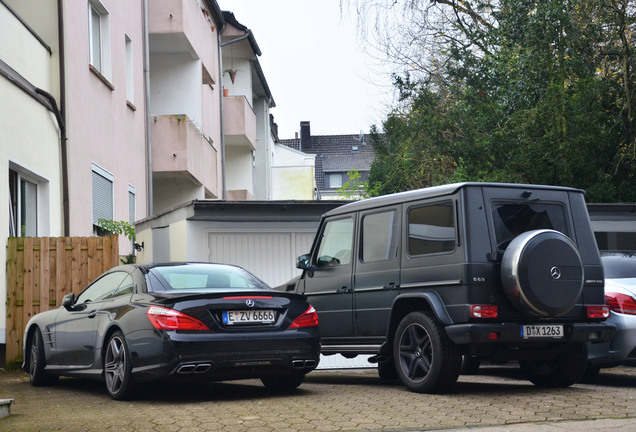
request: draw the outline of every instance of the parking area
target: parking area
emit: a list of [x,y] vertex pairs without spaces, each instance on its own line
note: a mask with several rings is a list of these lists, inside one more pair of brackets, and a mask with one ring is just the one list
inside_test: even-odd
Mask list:
[[[146,387],[140,399],[127,402],[112,401],[100,383],[64,378],[54,387],[33,388],[24,372],[0,372],[0,398],[14,398],[10,416],[0,420],[0,431],[34,431],[47,430],[76,431],[98,430],[119,431],[208,431],[284,432],[314,430],[319,431],[396,431],[476,429],[481,430],[548,430],[545,421],[559,425],[559,429],[576,430],[601,429],[599,425],[608,425],[617,430],[626,430],[636,419],[636,368],[604,369],[595,385],[580,384],[564,389],[539,389],[520,377],[518,368],[485,366],[479,375],[461,376],[452,392],[442,395],[415,394],[407,391],[399,382],[380,382],[375,370],[322,370],[311,373],[298,391],[288,395],[272,395],[256,380],[216,383],[199,383],[183,385],[165,384]],[[582,424],[568,421],[588,421]]]

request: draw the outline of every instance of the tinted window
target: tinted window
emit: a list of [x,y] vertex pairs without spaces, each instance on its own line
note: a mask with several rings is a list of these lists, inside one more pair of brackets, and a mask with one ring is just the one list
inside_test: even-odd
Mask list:
[[327,222],[324,229],[315,264],[318,267],[333,266],[349,264],[351,262],[353,231],[354,224],[352,218],[346,218]]
[[565,208],[561,205],[557,204],[535,203],[521,203],[517,202],[511,203],[495,202],[491,205],[497,244],[505,246],[513,239],[520,234],[527,231],[539,229],[552,229],[560,232],[566,235],[569,235],[567,228],[565,216]]
[[115,291],[121,284],[124,279],[129,275],[124,272],[114,272],[106,275],[97,280],[83,291],[77,298],[76,303],[78,304],[98,301],[107,299],[111,297]]
[[408,251],[411,256],[453,251],[455,248],[455,241],[456,237],[454,217],[454,208],[452,202],[448,202],[438,204],[412,208],[408,212]]
[[131,295],[133,292],[134,287],[133,278],[129,275],[128,274],[117,289],[113,297],[116,297],[126,295]]
[[250,273],[239,267],[215,264],[189,264],[185,265],[170,265],[154,267],[149,271],[152,291],[177,290],[199,290],[204,291],[222,289],[270,289],[270,287]]
[[399,226],[396,220],[397,215],[395,210],[379,213],[366,215],[362,220],[362,254],[361,258],[363,262],[369,262],[394,259],[397,255],[398,239],[398,235],[397,231]]

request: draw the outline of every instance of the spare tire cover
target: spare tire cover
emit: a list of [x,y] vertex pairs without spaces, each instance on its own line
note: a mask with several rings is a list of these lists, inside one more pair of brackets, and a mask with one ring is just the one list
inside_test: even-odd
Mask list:
[[547,317],[565,314],[575,305],[581,294],[584,281],[584,273],[581,258],[573,242],[562,233],[552,230],[533,230],[521,234],[511,241],[504,254],[501,266],[501,277],[504,290],[508,298],[517,309],[529,315]]

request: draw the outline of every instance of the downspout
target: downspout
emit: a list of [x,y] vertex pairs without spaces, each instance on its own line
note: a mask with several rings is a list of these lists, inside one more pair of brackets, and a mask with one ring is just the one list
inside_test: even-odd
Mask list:
[[225,152],[225,142],[224,119],[224,99],[222,82],[223,84],[223,69],[222,48],[223,44],[221,41],[221,36],[226,26],[224,21],[221,29],[218,31],[217,36],[219,46],[218,50],[219,62],[219,79],[221,84],[221,88],[219,92],[220,96],[220,109],[221,143],[220,147],[221,153],[221,170],[222,182],[221,199],[225,201],[227,198]]
[[148,0],[143,0],[143,21],[144,53],[144,104],[146,115],[146,126],[145,130],[146,148],[146,162],[147,209],[147,217],[152,216],[154,212],[153,199],[153,175],[152,154],[151,125],[151,118],[149,110],[149,102],[150,98],[149,91],[149,79],[150,74],[149,67],[149,45],[148,22]]
[[60,140],[62,165],[62,189],[63,211],[63,236],[67,238],[70,234],[70,217],[69,194],[68,169],[67,140],[67,136],[65,124],[65,109],[66,99],[65,72],[64,17],[63,0],[58,0],[57,4],[58,8],[58,33],[59,55],[60,83],[60,107],[58,113],[59,117],[58,122],[61,122],[61,136]]
[[[222,152],[221,158],[222,180],[222,199],[227,200],[226,170],[225,161],[225,143],[224,120],[224,96],[221,88],[221,116],[221,154]],[[240,41],[248,38],[251,34],[251,30],[247,29],[245,34],[237,38],[225,42],[221,42],[221,36],[226,26],[225,22],[218,33],[219,51],[219,76],[222,84],[223,68],[223,62],[222,49],[223,47]]]

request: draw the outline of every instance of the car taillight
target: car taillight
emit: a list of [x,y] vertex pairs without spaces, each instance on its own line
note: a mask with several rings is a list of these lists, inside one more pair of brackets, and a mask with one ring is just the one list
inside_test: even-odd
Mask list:
[[588,318],[600,318],[604,319],[610,317],[610,308],[605,305],[587,305],[586,308]]
[[289,328],[294,328],[309,327],[318,326],[318,317],[317,313],[313,307],[314,306],[310,306],[307,310],[293,321]]
[[636,315],[636,301],[633,297],[623,294],[610,292],[605,294],[605,302],[608,307],[613,311],[619,313],[632,315]]
[[479,318],[483,319],[488,318],[498,318],[498,305],[470,305],[470,314],[471,318]]
[[147,316],[151,323],[156,329],[163,330],[209,330],[209,328],[202,322],[194,318],[175,310],[167,308],[155,306],[151,306],[147,311]]

